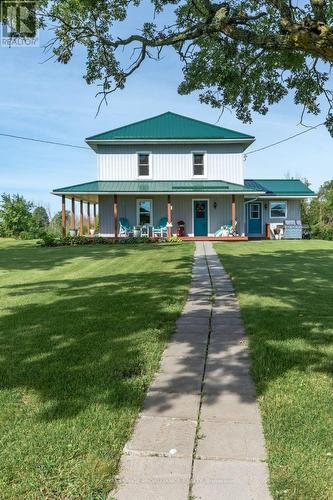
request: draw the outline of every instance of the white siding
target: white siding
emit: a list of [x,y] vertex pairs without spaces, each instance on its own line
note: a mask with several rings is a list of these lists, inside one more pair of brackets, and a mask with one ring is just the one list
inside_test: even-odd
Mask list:
[[212,180],[222,180],[239,184],[244,184],[244,174],[242,150],[243,146],[239,144],[199,144],[167,145],[127,145],[99,146],[97,156],[97,180],[137,180],[137,152],[142,151],[151,153],[151,174],[149,180],[193,180],[192,169],[192,151],[206,152],[205,161],[205,178]]
[[[213,235],[222,225],[231,224],[231,196],[217,194],[209,196],[203,195],[178,195],[172,196],[172,209],[173,232],[175,235],[177,231],[177,221],[182,220],[185,222],[185,232],[189,235],[193,235],[192,208],[193,203],[193,199],[208,199],[209,203],[209,234]],[[106,235],[114,235],[113,208],[113,196],[106,195],[99,197],[99,205],[100,233]],[[141,196],[131,195],[118,195],[119,213],[119,217],[126,217],[131,225],[136,225],[136,200]],[[167,195],[146,196],[153,201],[153,222],[156,227],[159,223],[160,219],[167,216]],[[243,204],[244,200],[243,196],[236,196],[236,207],[237,231],[240,235],[245,231],[244,226],[244,213]],[[216,202],[216,208],[214,208],[214,202]]]

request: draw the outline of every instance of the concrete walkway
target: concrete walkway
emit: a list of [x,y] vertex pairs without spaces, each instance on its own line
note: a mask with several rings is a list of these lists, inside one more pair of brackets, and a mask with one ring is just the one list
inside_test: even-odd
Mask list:
[[257,406],[254,386],[249,374],[248,352],[244,343],[244,331],[239,311],[239,307],[231,282],[210,242],[196,242],[191,288],[186,304],[168,348],[163,353],[160,372],[156,376],[147,394],[143,409],[138,419],[131,439],[125,446],[121,461],[117,490],[109,495],[118,500],[185,500],[192,498],[207,500],[265,500],[271,498],[267,486],[267,469],[264,461],[266,457],[260,417]]

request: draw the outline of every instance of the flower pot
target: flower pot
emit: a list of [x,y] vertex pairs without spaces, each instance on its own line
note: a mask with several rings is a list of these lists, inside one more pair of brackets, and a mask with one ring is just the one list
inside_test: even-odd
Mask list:
[[75,237],[77,234],[77,230],[75,229],[71,229],[69,230],[69,234],[71,237]]
[[91,236],[95,235],[95,229],[90,229],[90,235],[93,235]]

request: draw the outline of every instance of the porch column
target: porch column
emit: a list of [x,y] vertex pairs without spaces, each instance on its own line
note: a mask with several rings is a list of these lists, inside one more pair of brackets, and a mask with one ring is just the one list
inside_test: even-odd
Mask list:
[[270,225],[268,222],[266,225],[266,239],[269,240],[270,240]]
[[236,231],[236,199],[235,195],[232,195],[232,227],[233,231]]
[[97,229],[97,223],[96,208],[96,203],[94,203],[93,208],[93,222],[95,233]]
[[83,233],[83,200],[80,200],[80,234],[82,237]]
[[172,225],[171,227],[172,221],[172,209],[171,200],[171,196],[169,193],[167,200],[167,214],[168,220],[167,235],[169,239],[172,235]]
[[90,202],[87,202],[87,233],[89,236],[90,232]]
[[116,239],[118,236],[118,195],[116,194],[114,194],[114,204],[113,208],[114,214],[114,233]]
[[74,230],[75,230],[75,200],[73,197],[71,200],[71,229]]
[[65,201],[65,195],[62,195],[62,237],[65,237],[66,235],[66,218]]

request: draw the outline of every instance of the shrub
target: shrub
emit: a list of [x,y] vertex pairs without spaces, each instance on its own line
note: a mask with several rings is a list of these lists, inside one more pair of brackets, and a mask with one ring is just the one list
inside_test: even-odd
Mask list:
[[324,225],[323,225],[321,229],[321,235],[322,239],[327,240],[333,240],[333,226],[328,224]]
[[24,240],[28,240],[35,239],[39,237],[41,237],[41,235],[37,235],[34,233],[30,231],[22,231],[18,236],[19,239]]
[[182,243],[181,237],[180,239],[177,235],[174,235],[172,236],[168,238],[167,237],[167,242],[178,243]]
[[59,238],[55,235],[48,232],[43,234],[42,238],[36,243],[40,246],[54,247],[55,246],[70,246],[89,245],[100,244],[104,245],[121,244],[139,244],[162,243],[178,243],[183,242],[178,237],[174,236],[168,239],[163,239],[143,237],[136,238],[132,237],[127,238],[123,238],[116,240],[112,240],[98,236],[92,238],[88,238],[83,236],[76,236],[72,237],[68,235],[62,238]]
[[333,240],[333,226],[330,224],[323,224],[317,223],[311,227],[311,237],[317,239],[329,240]]
[[41,246],[48,246],[46,247],[58,246],[59,242],[59,239],[58,239],[53,235],[51,233],[47,232],[42,235],[41,240],[37,241],[37,244]]

